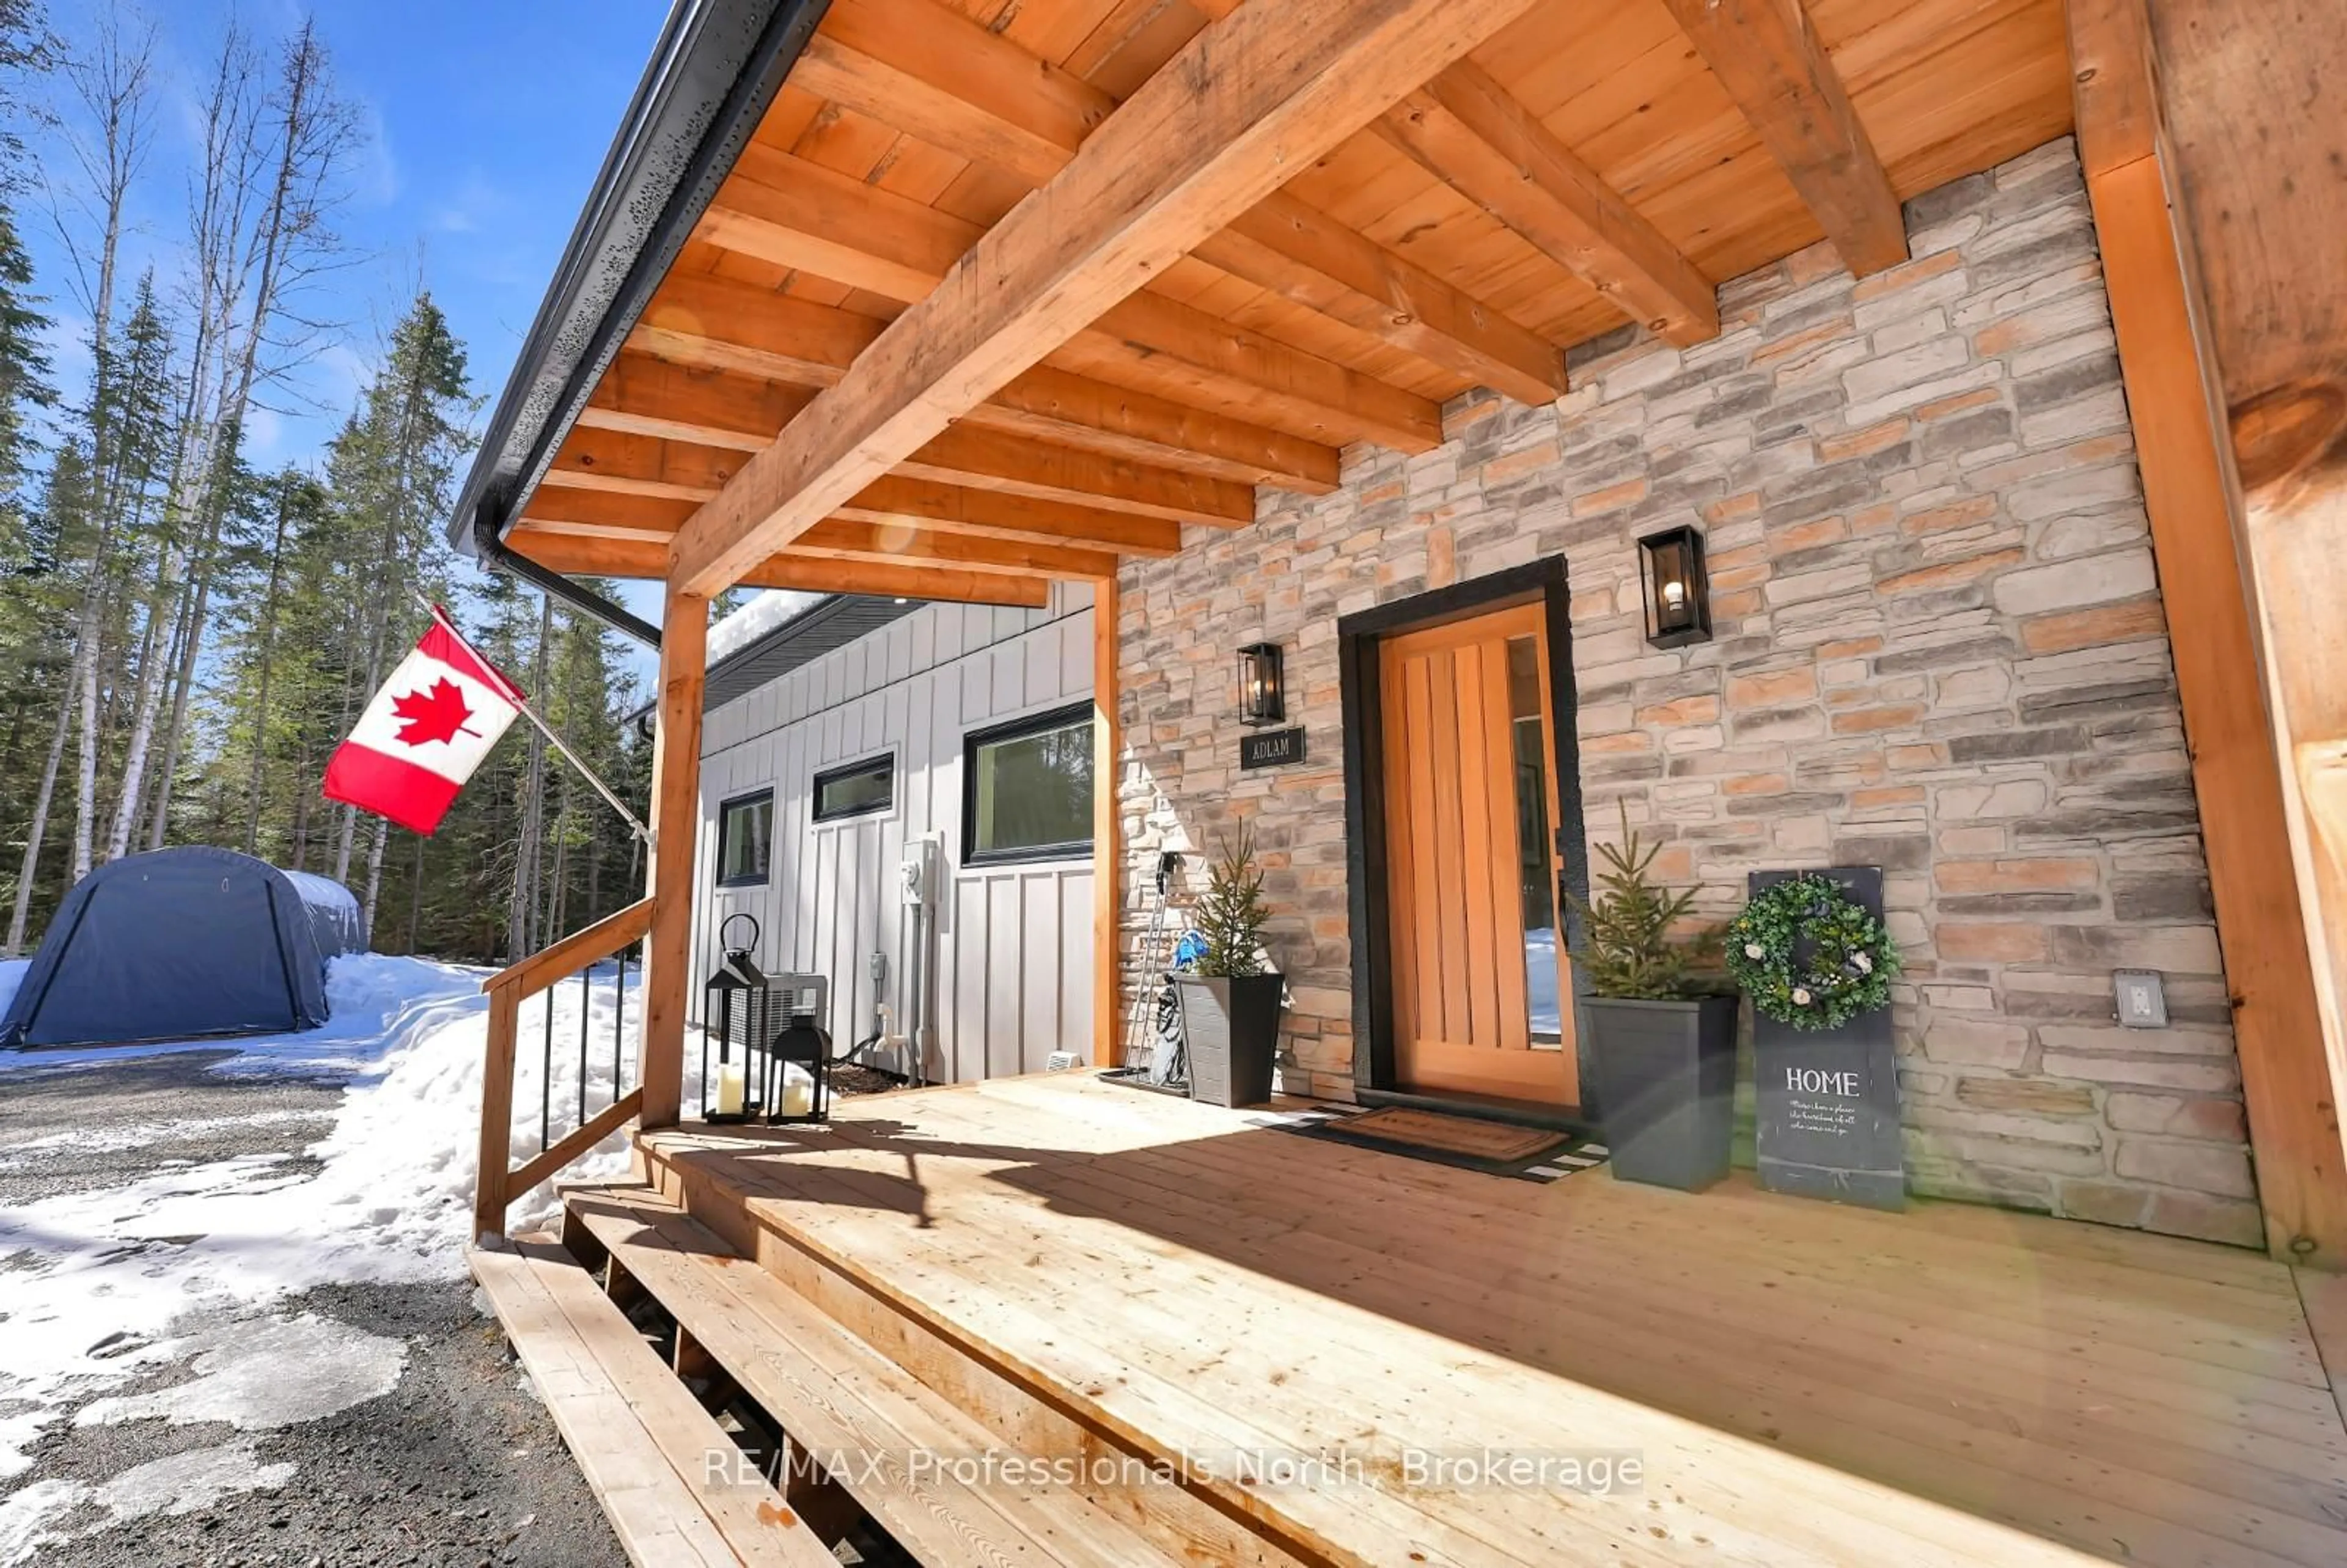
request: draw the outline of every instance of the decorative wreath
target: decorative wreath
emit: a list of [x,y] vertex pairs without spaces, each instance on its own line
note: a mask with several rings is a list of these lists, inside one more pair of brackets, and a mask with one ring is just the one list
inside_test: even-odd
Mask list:
[[[1772,1020],[1803,1030],[1837,1029],[1855,1017],[1889,1005],[1891,981],[1900,973],[1899,951],[1880,920],[1829,877],[1806,872],[1764,888],[1726,928],[1726,965],[1732,979],[1752,997],[1756,1009]],[[1806,940],[1809,956],[1807,965],[1796,965],[1796,955]]]

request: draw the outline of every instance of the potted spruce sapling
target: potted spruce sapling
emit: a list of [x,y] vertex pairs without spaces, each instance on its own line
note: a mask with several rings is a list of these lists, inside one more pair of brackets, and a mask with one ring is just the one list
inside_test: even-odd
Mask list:
[[1575,956],[1592,994],[1583,999],[1604,1135],[1617,1177],[1693,1192],[1725,1177],[1730,1162],[1738,999],[1698,968],[1717,945],[1716,931],[1688,939],[1675,934],[1695,903],[1694,890],[1672,893],[1656,885],[1651,871],[1661,843],[1646,844],[1631,828],[1623,804],[1621,843],[1597,846],[1606,867],[1597,877],[1601,891],[1591,901],[1573,900],[1584,918],[1584,945]]
[[1255,863],[1251,833],[1243,825],[1209,870],[1209,886],[1194,910],[1194,922],[1203,947],[1194,969],[1176,975],[1193,1099],[1235,1107],[1270,1100],[1285,979],[1265,961],[1262,933],[1269,917],[1263,895],[1263,874]]

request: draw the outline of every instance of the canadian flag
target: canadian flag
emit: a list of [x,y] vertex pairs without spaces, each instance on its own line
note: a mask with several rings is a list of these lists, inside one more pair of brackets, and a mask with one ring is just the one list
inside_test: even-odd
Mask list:
[[433,625],[374,696],[353,732],[330,760],[322,789],[326,798],[357,805],[422,835],[433,834],[469,777],[519,712],[526,699],[520,690],[467,644],[440,608],[435,605]]

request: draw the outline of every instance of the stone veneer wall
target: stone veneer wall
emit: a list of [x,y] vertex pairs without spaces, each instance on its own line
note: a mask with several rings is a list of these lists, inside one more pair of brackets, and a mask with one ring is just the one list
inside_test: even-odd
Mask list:
[[[1446,410],[1446,445],[1420,456],[1358,453],[1338,492],[1316,499],[1265,491],[1256,523],[1234,532],[1193,528],[1182,556],[1126,567],[1121,634],[1129,950],[1160,846],[1208,850],[1235,818],[1254,822],[1276,909],[1271,948],[1291,978],[1291,1085],[1348,1099],[1353,1065],[1336,620],[1371,605],[1561,552],[1569,563],[1585,824],[1594,840],[1617,832],[1616,799],[1666,844],[1661,873],[1703,885],[1707,914],[1726,917],[1752,867],[1879,863],[1908,971],[1895,999],[1912,1189],[2254,1245],[2262,1236],[2188,760],[2100,269],[2074,144],[2065,139],[1910,202],[1911,262],[1856,284],[1823,246],[1724,286],[1720,336],[1681,351],[1629,329],[1573,354],[1574,390],[1537,409],[1472,393]],[[1706,529],[1717,638],[1685,651],[1655,651],[1642,641],[1634,538],[1686,520]],[[1262,638],[1286,648],[1292,719],[1308,728],[1307,765],[1239,773],[1233,650]],[[2110,1022],[2112,968],[2165,971],[2172,1028],[2124,1031]]]

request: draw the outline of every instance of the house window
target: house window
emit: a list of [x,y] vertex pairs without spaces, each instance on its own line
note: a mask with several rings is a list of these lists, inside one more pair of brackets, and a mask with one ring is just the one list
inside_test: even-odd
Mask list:
[[822,822],[887,811],[893,804],[894,753],[885,753],[877,757],[816,774],[814,785],[813,820]]
[[729,800],[721,805],[718,858],[718,885],[723,886],[763,885],[768,880],[772,835],[773,803],[771,791]]
[[964,862],[971,864],[1064,857],[1090,853],[1092,833],[1093,752],[1092,709],[1085,702],[972,733],[967,738],[964,775]]

